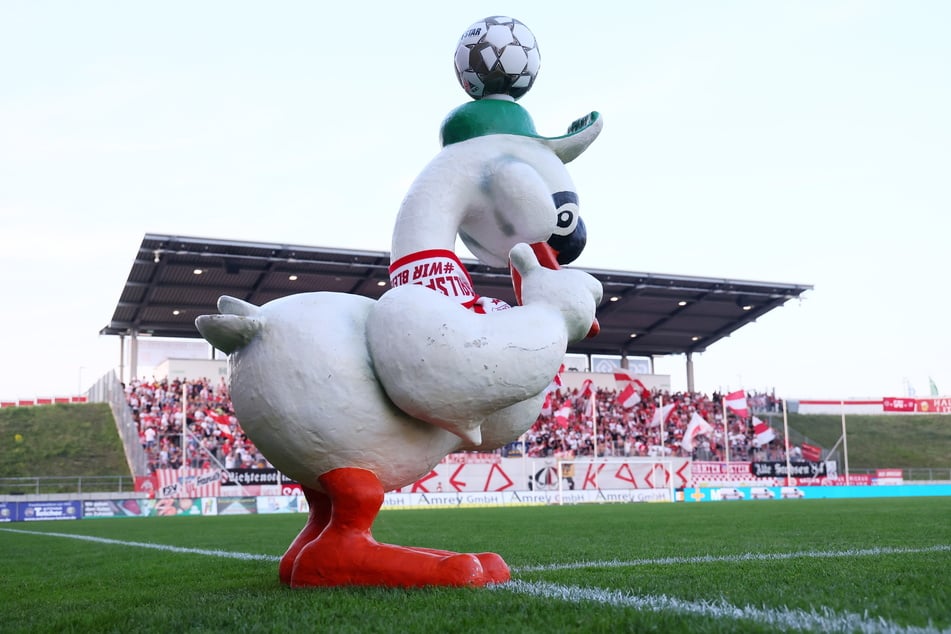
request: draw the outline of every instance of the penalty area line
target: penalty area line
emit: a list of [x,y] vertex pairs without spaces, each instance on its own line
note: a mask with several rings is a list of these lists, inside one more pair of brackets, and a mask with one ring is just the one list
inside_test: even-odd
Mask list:
[[691,565],[709,563],[732,563],[752,561],[774,561],[807,558],[825,558],[856,557],[951,552],[951,545],[944,544],[926,547],[879,547],[864,549],[851,549],[832,551],[801,551],[785,553],[746,553],[731,555],[705,555],[689,557],[673,557],[627,560],[584,561],[546,564],[530,566],[513,567],[512,572],[537,572],[591,568],[614,568],[648,566],[660,566],[684,564]]

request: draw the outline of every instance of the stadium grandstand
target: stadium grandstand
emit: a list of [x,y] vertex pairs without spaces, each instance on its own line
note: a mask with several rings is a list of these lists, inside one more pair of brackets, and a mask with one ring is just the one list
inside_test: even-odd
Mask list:
[[[314,291],[336,291],[378,298],[389,288],[389,253],[154,234],[143,236],[112,318],[100,333],[120,337],[121,402],[126,406],[141,454],[136,461],[144,474],[164,469],[261,468],[271,467],[243,432],[234,413],[223,378],[139,377],[139,337],[153,337],[200,341],[194,322],[198,315],[215,313],[217,298],[227,294],[258,305],[289,294]],[[588,270],[604,287],[604,300],[598,310],[600,335],[571,345],[569,355],[609,357],[624,372],[633,358],[650,361],[656,355],[685,354],[687,392],[674,394],[656,384],[644,389],[636,404],[626,408],[617,400],[622,385],[568,386],[552,390],[542,415],[520,441],[502,450],[508,455],[551,456],[676,456],[710,460],[776,458],[777,444],[756,445],[752,422],[729,413],[725,432],[721,394],[703,395],[693,391],[693,353],[701,351],[813,287],[803,285],[606,270]],[[478,292],[515,304],[509,271],[489,268],[473,260],[464,260]],[[713,429],[685,447],[684,434],[695,413],[711,423]],[[755,395],[762,408],[774,408],[774,395]],[[662,407],[665,417],[660,423],[655,420]]]

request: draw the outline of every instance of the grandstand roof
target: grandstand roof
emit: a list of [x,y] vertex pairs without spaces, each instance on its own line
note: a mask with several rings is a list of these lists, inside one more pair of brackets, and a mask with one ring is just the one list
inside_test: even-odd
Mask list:
[[[145,234],[109,324],[99,332],[108,335],[147,335],[178,338],[200,338],[193,322],[198,315],[215,313],[218,296],[230,295],[258,305],[289,294],[313,291],[335,291],[377,298],[389,288],[389,252]],[[809,285],[764,282],[598,269],[584,269],[604,284],[604,299],[598,310],[601,334],[568,347],[570,353],[648,356],[699,352],[813,287]],[[473,260],[464,260],[478,293],[515,303],[508,271],[487,267]]]

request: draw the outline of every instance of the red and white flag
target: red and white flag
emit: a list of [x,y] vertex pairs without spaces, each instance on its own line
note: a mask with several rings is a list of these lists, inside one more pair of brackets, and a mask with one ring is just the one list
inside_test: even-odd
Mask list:
[[697,436],[713,432],[713,427],[703,418],[698,413],[694,412],[684,434],[681,445],[684,450],[689,451],[693,451],[695,440]]
[[593,379],[585,379],[582,385],[581,392],[582,398],[587,399],[592,397],[593,393]]
[[752,417],[754,435],[753,444],[758,447],[766,444],[775,439],[776,437],[774,430],[767,424],[757,417]]
[[666,423],[675,407],[675,403],[671,403],[658,408],[657,408],[654,413],[651,421],[649,427],[654,428]]
[[565,365],[561,364],[560,368],[555,376],[549,389],[556,389],[561,387],[563,383],[562,380],[562,375],[565,370]]
[[553,413],[552,392],[548,391],[545,396],[545,399],[542,406],[541,414],[550,417]]
[[232,441],[233,441],[234,437],[230,425],[225,424],[218,422],[216,425],[219,431],[220,435]]
[[617,386],[618,392],[617,400],[623,408],[630,409],[649,397],[650,393],[640,380],[634,378],[625,372],[621,371],[616,371],[614,375]]
[[573,412],[572,406],[566,404],[557,410],[554,415],[556,423],[563,428],[568,428],[570,417]]
[[641,402],[641,397],[638,391],[634,387],[633,383],[627,382],[621,387],[617,397],[618,402],[624,409],[631,409]]
[[821,459],[821,453],[822,451],[820,447],[811,445],[806,443],[801,443],[801,450],[802,456],[806,461],[813,462],[819,462]]
[[737,390],[726,395],[724,399],[725,406],[741,418],[745,418],[749,416],[749,412],[745,392],[742,390]]
[[562,387],[562,373],[564,372],[565,368],[564,364],[562,364],[559,369],[557,373],[553,378],[551,382],[546,389],[546,394],[550,394],[550,393],[559,389]]

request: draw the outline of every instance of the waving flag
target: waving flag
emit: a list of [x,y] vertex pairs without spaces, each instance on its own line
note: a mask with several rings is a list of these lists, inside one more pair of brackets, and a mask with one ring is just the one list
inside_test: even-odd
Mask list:
[[660,426],[664,423],[666,423],[675,407],[675,403],[671,403],[656,409],[649,426],[652,428]]
[[565,370],[565,365],[561,364],[559,369],[552,381],[552,389],[556,389],[561,387],[563,383],[562,380],[562,375]]
[[563,428],[567,428],[569,425],[570,416],[574,412],[571,406],[567,404],[556,410],[554,415],[556,423]]
[[225,424],[218,422],[216,425],[221,435],[229,440],[233,441],[234,437],[230,425]]
[[745,418],[749,416],[749,412],[745,392],[742,390],[737,390],[726,395],[724,399],[724,405],[741,418]]
[[541,410],[541,414],[547,416],[552,416],[553,412],[553,408],[552,395],[551,391],[548,391],[545,396],[545,399]]
[[641,397],[638,391],[634,387],[633,383],[628,382],[620,390],[617,397],[618,402],[624,409],[631,409],[641,402]]
[[681,445],[684,450],[689,451],[693,451],[695,438],[700,435],[707,434],[713,431],[713,427],[704,419],[698,414],[694,412],[684,434]]
[[758,447],[766,444],[775,439],[776,437],[774,430],[767,424],[757,417],[752,418],[754,434],[753,444]]
[[650,393],[641,381],[635,378],[623,371],[616,371],[614,375],[618,391],[617,400],[623,408],[630,409],[634,407],[643,400],[650,398]]
[[546,395],[561,388],[563,383],[562,380],[562,374],[565,370],[565,366],[566,365],[562,364],[550,383],[546,389]]
[[805,443],[801,443],[801,448],[802,456],[806,461],[813,462],[819,462],[821,459],[821,448],[816,446]]
[[585,399],[591,398],[593,394],[593,379],[585,379],[582,385],[581,392],[581,397]]

